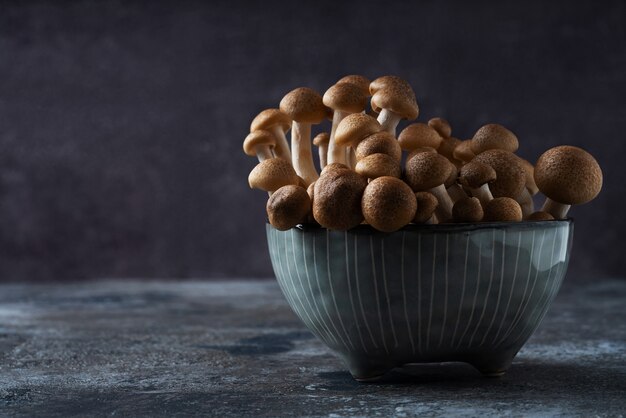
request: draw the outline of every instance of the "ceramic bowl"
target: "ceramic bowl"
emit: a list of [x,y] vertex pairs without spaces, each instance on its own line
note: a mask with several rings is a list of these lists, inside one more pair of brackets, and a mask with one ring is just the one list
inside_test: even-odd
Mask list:
[[293,311],[314,334],[343,359],[352,375],[358,380],[375,380],[391,369],[409,363],[460,361],[470,363],[485,375],[498,377],[506,371],[519,350],[537,328],[558,291],[567,268],[573,233],[573,222],[568,220],[537,222],[423,225],[410,225],[395,233],[381,233],[365,225],[346,231],[332,231],[316,226],[300,226],[287,231],[279,231],[267,224],[267,235],[271,259],[279,285]]

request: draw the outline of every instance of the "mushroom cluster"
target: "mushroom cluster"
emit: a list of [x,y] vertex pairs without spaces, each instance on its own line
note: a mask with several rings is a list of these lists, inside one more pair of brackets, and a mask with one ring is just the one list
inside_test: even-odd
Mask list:
[[[558,146],[543,153],[534,165],[515,154],[519,146],[518,137],[503,125],[489,124],[480,127],[470,139],[460,140],[452,136],[452,126],[444,118],[433,118],[425,123],[411,123],[397,134],[398,124],[403,120],[413,121],[420,115],[415,93],[407,81],[395,76],[383,76],[372,81],[360,75],[350,75],[340,79],[322,95],[312,89],[303,87],[292,90],[283,97],[278,108],[264,110],[255,117],[243,145],[245,154],[258,157],[259,163],[249,174],[249,186],[270,193],[266,208],[269,222],[279,230],[286,230],[302,223],[316,223],[331,230],[347,230],[365,223],[380,231],[393,232],[410,223],[420,223],[542,221],[565,218],[571,205],[583,204],[595,198],[602,187],[602,172],[596,160],[583,149],[572,146]],[[332,120],[329,132],[322,132],[312,138],[312,126]],[[543,207],[535,212],[533,198],[540,190],[546,197]],[[320,171],[315,166],[312,144],[318,148]],[[290,131],[291,146],[285,135]]]

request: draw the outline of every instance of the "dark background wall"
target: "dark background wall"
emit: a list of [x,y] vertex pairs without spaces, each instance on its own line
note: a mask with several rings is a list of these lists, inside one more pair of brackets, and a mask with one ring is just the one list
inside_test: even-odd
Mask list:
[[286,92],[298,86],[310,86],[322,92],[344,74],[359,73],[372,77],[396,73],[412,82],[421,108],[420,121],[439,115],[451,120],[456,137],[467,138],[482,124],[498,121],[513,130],[521,140],[520,155],[534,162],[544,149],[564,143],[584,147],[597,157],[605,172],[605,189],[596,201],[571,211],[577,221],[571,279],[624,275],[625,191],[623,176],[626,123],[626,9],[624,1],[418,2],[347,1],[285,2],[242,2],[230,1],[124,2],[118,1],[0,2],[0,280],[56,280],[107,277],[239,277],[272,276],[264,238],[265,194],[247,188],[247,175],[255,162],[240,151],[252,117],[265,107],[275,107]]

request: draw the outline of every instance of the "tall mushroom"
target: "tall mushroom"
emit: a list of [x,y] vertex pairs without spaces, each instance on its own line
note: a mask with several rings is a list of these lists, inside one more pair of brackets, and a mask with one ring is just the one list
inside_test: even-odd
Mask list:
[[595,198],[602,188],[603,178],[602,171],[595,158],[581,148],[565,145],[550,149],[540,156],[535,166],[534,176],[537,186],[546,197],[542,210],[551,214],[558,219],[562,219],[566,217],[571,205],[584,204]]
[[293,121],[291,134],[292,156],[292,162],[296,173],[304,179],[309,185],[319,177],[313,163],[311,141],[311,125],[321,123],[327,116],[327,110],[322,101],[322,97],[316,92],[310,88],[302,87],[293,90],[283,97],[280,103],[280,110],[287,114]]
[[257,130],[251,133],[244,139],[243,148],[245,153],[250,156],[256,156],[260,162],[274,157],[272,150],[275,146],[277,141],[276,137],[270,132],[263,130]]
[[446,222],[451,216],[452,202],[447,192],[444,184],[450,174],[450,166],[444,157],[435,153],[423,152],[418,154],[406,162],[406,183],[416,192],[423,191],[427,191],[431,193],[438,199],[439,205],[436,211],[437,216],[440,222]]
[[292,122],[289,116],[277,109],[265,109],[257,115],[253,120],[249,131],[254,132],[258,130],[265,130],[271,132],[276,138],[276,146],[274,151],[276,156],[291,162],[291,154],[285,134],[290,128]]
[[373,110],[379,113],[378,120],[384,130],[395,136],[396,128],[401,119],[405,119],[412,120],[417,118],[419,111],[414,92],[408,82],[396,76],[384,76],[375,80],[370,84],[371,104]]
[[330,136],[327,132],[322,132],[314,137],[313,144],[318,147],[319,158],[320,166],[320,170],[324,168],[327,164],[327,158],[328,148]]

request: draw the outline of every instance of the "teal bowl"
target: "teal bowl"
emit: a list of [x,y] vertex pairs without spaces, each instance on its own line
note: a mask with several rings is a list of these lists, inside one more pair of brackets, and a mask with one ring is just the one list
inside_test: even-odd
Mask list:
[[332,231],[316,226],[303,225],[287,231],[280,231],[267,224],[267,236],[272,265],[281,289],[289,305],[310,331],[342,358],[353,377],[361,381],[376,380],[393,368],[412,363],[459,361],[469,363],[487,376],[500,376],[506,371],[517,353],[539,325],[559,289],[567,268],[573,233],[573,220],[556,221],[464,224],[410,225],[395,233],[381,233],[366,225],[347,231]]

